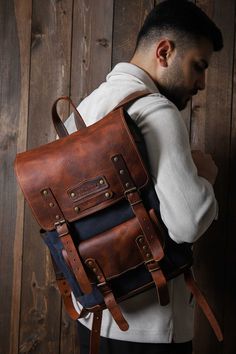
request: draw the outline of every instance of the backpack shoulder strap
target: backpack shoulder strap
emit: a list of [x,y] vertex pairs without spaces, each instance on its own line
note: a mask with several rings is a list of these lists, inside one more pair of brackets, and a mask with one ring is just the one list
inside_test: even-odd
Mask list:
[[139,98],[141,98],[150,94],[150,91],[146,90],[141,90],[143,91],[137,91],[132,93],[122,100],[119,104],[114,107],[113,111],[120,108],[132,103]]
[[[74,110],[75,115],[74,117],[76,126],[78,130],[80,130],[86,128],[86,125],[82,117],[70,98],[66,96],[62,96],[57,99],[54,103],[52,107],[52,118],[55,129],[59,137],[61,138],[66,136],[69,135],[67,130],[58,113],[57,109],[57,105],[59,101],[63,100],[67,100],[72,106]],[[129,103],[131,103],[137,99],[145,96],[149,94],[150,94],[150,92],[146,90],[142,90],[144,91],[140,91],[134,92],[122,100],[119,104],[114,107],[112,111],[113,111],[122,107],[128,104]]]

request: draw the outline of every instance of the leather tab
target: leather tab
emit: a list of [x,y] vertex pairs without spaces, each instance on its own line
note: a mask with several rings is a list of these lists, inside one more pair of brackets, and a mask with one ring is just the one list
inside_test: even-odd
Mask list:
[[152,253],[146,240],[144,236],[142,235],[141,235],[137,237],[136,242],[140,252],[145,262],[147,268],[151,275],[156,286],[157,294],[160,305],[163,306],[167,305],[170,301],[166,278],[165,277],[160,267],[158,262],[153,259]]
[[206,300],[204,296],[200,290],[194,278],[192,273],[193,272],[189,269],[184,272],[185,281],[190,291],[194,296],[196,299],[197,303],[202,310],[209,322],[219,342],[223,342],[223,334],[221,330],[220,326],[214,314]]
[[119,328],[123,331],[127,331],[129,327],[129,326],[122,313],[118,304],[117,303],[112,291],[108,285],[106,281],[105,277],[101,269],[98,264],[95,260],[90,258],[86,260],[86,264],[93,272],[96,276],[98,281],[98,285],[97,285],[99,289],[102,293],[104,297],[104,301],[113,318],[117,324]]
[[79,256],[75,247],[67,226],[65,222],[63,224],[59,223],[55,226],[60,238],[67,253],[68,259],[74,274],[82,290],[85,294],[92,292],[92,287],[90,283]]
[[98,354],[99,352],[99,348],[100,334],[102,318],[102,310],[97,310],[99,311],[94,312],[93,316],[93,320],[92,327],[90,335],[90,350],[89,354]]
[[69,285],[69,284],[63,274],[58,267],[52,256],[51,257],[52,263],[56,279],[57,285],[62,297],[66,311],[73,320],[76,320],[83,317],[87,314],[87,312],[84,308],[81,312],[77,312],[74,306],[71,295],[72,291]]
[[62,297],[64,304],[66,310],[70,317],[74,320],[81,318],[81,314],[76,311],[74,307],[71,294],[71,290],[65,278],[61,278],[63,279],[57,279],[57,285]]

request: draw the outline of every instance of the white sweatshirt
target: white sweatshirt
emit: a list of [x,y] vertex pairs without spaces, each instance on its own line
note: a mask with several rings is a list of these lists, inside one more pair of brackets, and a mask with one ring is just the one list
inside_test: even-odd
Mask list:
[[[211,184],[203,178],[198,176],[197,171],[192,159],[187,130],[181,115],[176,106],[159,93],[157,87],[149,76],[142,70],[133,64],[125,63],[119,63],[111,72],[100,86],[81,102],[78,108],[87,125],[91,125],[109,112],[123,99],[133,92],[145,90],[149,90],[151,94],[138,100],[129,107],[128,112],[140,128],[146,142],[151,168],[151,174],[160,203],[160,210],[162,219],[168,229],[170,237],[178,243],[185,242],[194,242],[203,234],[217,215],[217,204]],[[113,320],[108,310],[104,311],[101,334],[105,337],[116,339],[136,342],[167,343],[172,341],[181,342],[191,340],[193,336],[193,305],[189,303],[189,295],[182,275],[168,282],[170,294],[170,304],[164,307],[160,306],[157,301],[155,288],[120,304],[124,316],[129,324],[128,332],[122,332]],[[70,133],[76,130],[73,115],[66,122],[67,129]],[[84,325],[91,328],[92,316],[80,320]]]

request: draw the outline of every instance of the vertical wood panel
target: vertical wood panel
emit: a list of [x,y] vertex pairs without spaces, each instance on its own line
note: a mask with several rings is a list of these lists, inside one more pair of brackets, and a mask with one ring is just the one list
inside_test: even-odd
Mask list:
[[[17,153],[26,150],[27,134],[28,108],[29,90],[30,55],[31,25],[32,5],[31,0],[28,0],[23,3],[19,0],[14,1],[15,9],[15,13],[17,29],[17,33],[19,42],[20,79],[20,98],[18,131],[17,144]],[[19,187],[17,189],[16,218],[16,223],[14,243],[13,254],[13,276],[12,293],[13,295],[12,299],[11,320],[11,330],[10,349],[9,353],[14,354],[18,353],[19,322],[20,316],[21,279],[23,246],[23,233],[24,211],[24,199]]]
[[223,304],[224,308],[224,333],[225,337],[223,350],[222,354],[234,354],[236,351],[235,334],[235,330],[234,326],[236,314],[236,263],[236,240],[235,236],[236,224],[236,187],[235,183],[236,179],[236,34],[236,7],[235,5],[234,16],[235,21],[234,34],[234,57],[233,55],[234,63],[233,84],[232,107],[231,143],[230,150],[230,178],[227,211],[228,217],[227,238],[225,258],[226,267],[225,276],[225,283],[224,300]]
[[[234,16],[235,6],[234,2],[230,0],[208,1],[198,0],[197,4],[204,9],[222,30],[224,38],[224,48],[222,52],[214,54],[208,73],[206,90],[193,99],[192,144],[194,148],[199,148],[209,153],[211,153],[219,168],[219,173],[215,187],[216,195],[220,207],[219,216],[219,220],[213,224],[206,234],[198,243],[195,249],[196,259],[195,264],[195,268],[198,280],[202,288],[205,292],[223,327],[226,320],[224,316],[224,297],[226,289],[226,283],[225,279],[227,252],[226,245],[228,236],[226,232],[227,228],[227,203],[229,176],[229,164],[231,117],[232,86],[234,35]],[[196,329],[195,354],[222,353],[222,346],[218,344],[209,326],[206,322],[201,313],[197,312],[196,321]]]
[[150,12],[154,5],[154,0],[141,0],[137,1],[133,0],[128,1],[122,0],[115,0],[114,15],[114,24],[113,43],[112,62],[112,66],[114,66],[118,63],[124,61],[129,61],[132,57],[135,47],[137,35],[147,14]]
[[[23,114],[27,114],[23,92],[24,92],[27,101],[27,88],[26,79],[28,68],[28,28],[27,23],[23,24],[17,28],[14,4],[14,0],[0,1],[0,41],[1,45],[0,68],[0,181],[0,203],[1,207],[0,218],[0,309],[0,353],[17,353],[19,316],[19,304],[21,272],[21,266],[20,262],[22,249],[21,245],[22,239],[20,234],[22,225],[23,209],[23,199],[18,197],[14,174],[12,166],[18,148],[24,148],[25,144],[26,131],[21,135],[22,131],[21,127],[25,128]],[[22,39],[22,30],[26,36],[25,40],[25,58],[20,58]],[[28,4],[26,3],[22,10],[22,15],[27,17],[28,11]],[[23,61],[27,65],[24,71],[22,69]],[[11,289],[15,290],[14,294]],[[16,211],[16,204],[18,208]]]
[[[102,82],[111,68],[112,33],[113,29],[113,0],[100,0],[96,1],[90,0],[74,0],[73,12],[72,51],[72,57],[70,70],[71,72],[70,95],[74,102],[77,104]],[[78,353],[78,349],[77,326],[75,322],[71,320],[65,312],[63,312],[62,321],[61,344],[61,353]],[[68,343],[70,347],[68,351]]]
[[[35,0],[33,4],[32,27],[31,62],[29,113],[28,136],[28,149],[45,143],[55,137],[50,114],[52,103],[59,95],[69,93],[68,87],[70,76],[71,30],[72,6],[72,0],[57,1]],[[20,353],[60,353],[61,301],[52,271],[50,258],[45,246],[39,235],[39,227],[33,219],[31,212],[27,206],[25,216],[23,274],[21,314]],[[67,349],[70,351],[70,344]]]
[[[28,135],[28,149],[43,144],[55,137],[54,129],[50,120],[50,109],[55,97],[70,93],[76,104],[102,82],[112,66],[121,61],[129,61],[133,53],[137,33],[146,15],[159,0],[97,0],[50,0],[0,1],[0,41],[1,47],[0,70],[0,208],[0,354],[32,353],[67,354],[78,354],[77,330],[76,326],[61,309],[61,301],[55,282],[48,253],[39,235],[39,227],[34,220],[28,207],[24,210],[22,193],[17,189],[12,167],[16,152],[25,150]],[[225,340],[222,346],[218,344],[209,326],[201,312],[197,311],[196,326],[195,354],[234,354],[236,350],[234,327],[236,308],[235,300],[236,292],[236,261],[235,254],[236,248],[235,229],[236,191],[235,187],[236,167],[235,163],[236,151],[236,95],[235,8],[235,0],[199,0],[197,2],[217,23],[223,30],[225,47],[221,54],[216,53],[209,70],[206,91],[194,98],[191,136],[192,148],[199,148],[211,153],[219,166],[220,171],[216,186],[216,192],[220,205],[220,215],[219,220],[195,248],[196,262],[195,267],[198,280],[224,327],[225,333]],[[190,127],[190,105],[182,116]],[[61,111],[66,118],[68,114],[68,106],[62,106]],[[32,19],[32,40],[30,49],[31,21]]]
[[74,0],[73,32],[71,78],[71,97],[77,104],[102,82],[111,68],[112,33],[113,15],[113,0],[97,0],[96,2],[92,0]]

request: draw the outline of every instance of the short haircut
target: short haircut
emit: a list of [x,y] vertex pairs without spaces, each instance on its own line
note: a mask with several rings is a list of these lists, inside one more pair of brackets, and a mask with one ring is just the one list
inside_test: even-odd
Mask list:
[[190,41],[195,41],[203,37],[207,38],[211,43],[212,41],[214,51],[218,51],[222,49],[223,45],[223,38],[220,30],[210,18],[198,7],[192,2],[185,0],[166,0],[154,7],[147,17],[137,37],[136,50],[151,43],[153,43],[159,38],[168,33],[172,33],[182,47]]

